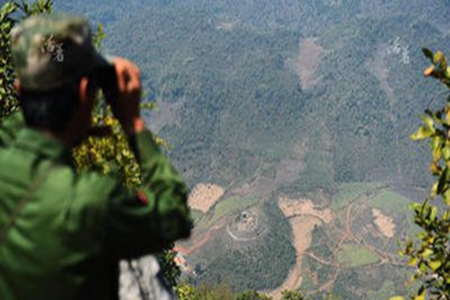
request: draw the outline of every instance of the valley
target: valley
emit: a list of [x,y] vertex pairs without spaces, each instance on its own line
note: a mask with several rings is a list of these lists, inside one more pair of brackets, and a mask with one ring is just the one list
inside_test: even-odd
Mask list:
[[450,33],[445,17],[450,10],[445,2],[360,0],[356,1],[309,0],[276,2],[268,0],[236,1],[174,0],[132,0],[125,2],[114,0],[106,7],[96,0],[82,7],[69,2],[59,4],[60,9],[86,14],[95,22],[104,22],[107,36],[102,51],[126,57],[136,62],[141,68],[146,101],[155,101],[160,108],[145,114],[150,128],[170,144],[167,153],[193,191],[189,200],[195,222],[192,239],[177,244],[176,249],[185,255],[194,273],[184,274],[183,279],[197,284],[226,282],[236,291],[254,289],[278,295],[283,288],[299,288],[314,299],[320,299],[329,291],[347,300],[384,299],[393,294],[406,294],[409,288],[403,284],[412,273],[398,258],[398,242],[403,242],[414,227],[407,203],[424,199],[432,180],[427,172],[429,158],[426,145],[412,142],[408,137],[417,127],[419,113],[445,91],[423,78],[421,72],[428,63],[419,50],[423,47],[448,50],[446,41]]

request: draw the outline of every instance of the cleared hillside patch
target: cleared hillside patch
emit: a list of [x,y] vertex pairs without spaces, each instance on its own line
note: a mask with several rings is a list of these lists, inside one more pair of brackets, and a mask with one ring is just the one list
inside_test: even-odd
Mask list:
[[301,80],[301,84],[303,89],[307,89],[315,85],[320,82],[320,78],[314,73],[320,61],[320,57],[323,50],[322,46],[318,44],[316,38],[306,38],[301,41],[299,48],[299,53],[295,65],[296,71]]
[[340,185],[339,190],[333,197],[331,207],[335,211],[339,211],[345,209],[349,203],[366,193],[373,191],[383,186],[385,184],[381,182],[365,182],[363,183],[344,183]]
[[343,244],[337,255],[337,259],[340,264],[346,267],[357,267],[372,264],[378,262],[378,259],[376,255],[361,245],[355,244]]
[[279,206],[282,211],[286,217],[291,217],[299,215],[307,215],[315,217],[319,219],[325,223],[330,223],[333,218],[333,214],[331,210],[327,208],[328,209],[319,209],[315,208],[314,204],[311,200],[307,199],[290,199],[283,196],[279,198]]
[[207,184],[201,183],[194,187],[192,191],[189,196],[188,202],[190,207],[201,211],[205,213],[222,197],[225,192],[223,188],[217,185],[213,184]]
[[396,231],[396,227],[393,218],[384,214],[380,210],[376,209],[372,209],[372,214],[374,218],[374,221],[378,229],[385,237],[390,238],[394,237]]

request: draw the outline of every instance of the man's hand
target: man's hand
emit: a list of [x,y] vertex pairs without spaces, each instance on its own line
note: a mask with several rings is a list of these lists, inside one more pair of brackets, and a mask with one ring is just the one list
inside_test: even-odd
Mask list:
[[141,118],[139,104],[140,106],[141,86],[140,73],[139,69],[136,65],[125,59],[121,58],[114,58],[113,61],[116,73],[118,92],[117,98],[111,104],[114,114],[120,122],[126,134],[131,135],[136,134],[145,129],[144,120]]

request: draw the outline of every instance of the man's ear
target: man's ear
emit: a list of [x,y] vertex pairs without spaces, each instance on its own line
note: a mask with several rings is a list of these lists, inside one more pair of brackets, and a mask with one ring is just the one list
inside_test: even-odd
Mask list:
[[16,78],[14,81],[13,86],[14,84],[14,89],[15,89],[18,95],[20,95],[21,94],[20,83],[19,79]]

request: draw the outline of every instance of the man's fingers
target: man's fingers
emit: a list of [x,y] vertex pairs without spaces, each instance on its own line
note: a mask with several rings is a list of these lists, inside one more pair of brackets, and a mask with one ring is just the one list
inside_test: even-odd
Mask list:
[[116,58],[114,62],[117,78],[117,86],[119,90],[119,93],[115,109],[113,108],[114,113],[119,120],[124,130],[128,133],[137,132],[139,128],[135,126],[134,121],[140,118],[140,112],[139,107],[141,88],[140,71],[138,67],[134,64],[125,59],[120,58]]
[[119,91],[122,93],[130,93],[135,92],[141,89],[140,72],[139,68],[135,65],[128,61],[123,59],[117,58],[115,61],[116,71]]
[[124,73],[125,70],[123,69],[121,64],[120,63],[116,63],[115,67],[116,71],[118,88],[120,93],[124,91],[125,88]]
[[127,67],[125,71],[126,71],[124,77],[125,77],[126,91],[128,93],[135,93],[141,90],[141,84],[139,70],[136,66],[130,63]]
[[141,86],[140,80],[137,74],[135,73],[133,74],[129,74],[131,75],[129,80],[128,83],[127,91],[131,93],[137,92],[140,90]]
[[132,64],[133,69],[138,78],[140,78],[140,71],[139,67],[135,66],[137,65]]

